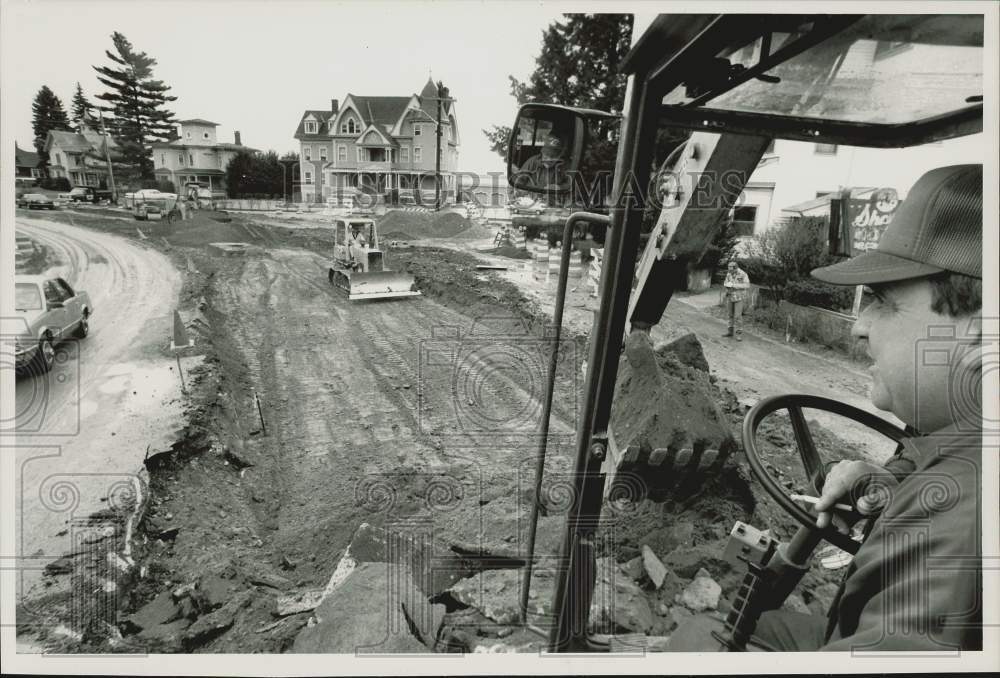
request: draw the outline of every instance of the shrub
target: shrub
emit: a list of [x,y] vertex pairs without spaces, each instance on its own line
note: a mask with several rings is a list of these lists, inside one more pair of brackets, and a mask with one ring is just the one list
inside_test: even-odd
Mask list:
[[795,217],[754,237],[749,249],[751,254],[740,262],[753,283],[774,289],[779,297],[800,305],[811,305],[834,310],[850,308],[853,300],[853,289],[832,286],[813,279],[810,274],[813,269],[834,263],[840,259],[830,255],[827,247],[828,229],[827,219],[820,217]]
[[792,303],[805,306],[817,306],[823,308],[835,310],[848,310],[852,307],[855,293],[854,287],[837,286],[828,284],[821,281],[809,278],[789,281],[784,290],[784,298]]
[[163,193],[176,193],[175,185],[172,181],[168,180],[157,180],[155,188]]

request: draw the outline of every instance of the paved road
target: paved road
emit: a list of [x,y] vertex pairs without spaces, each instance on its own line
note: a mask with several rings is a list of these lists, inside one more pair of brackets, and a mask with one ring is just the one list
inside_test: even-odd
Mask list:
[[[19,377],[16,386],[16,423],[4,422],[1,445],[15,448],[13,465],[10,455],[3,455],[5,471],[13,471],[16,484],[16,552],[20,559],[19,597],[29,594],[45,564],[73,549],[74,525],[93,512],[106,507],[131,486],[149,444],[154,448],[171,440],[171,435],[182,426],[179,383],[165,350],[182,279],[164,255],[111,235],[40,219],[17,218],[17,230],[47,246],[60,262],[59,271],[75,286],[88,292],[94,305],[90,336],[82,340],[71,340],[58,347],[57,364],[48,375]],[[8,558],[12,551],[5,546],[3,555]]]

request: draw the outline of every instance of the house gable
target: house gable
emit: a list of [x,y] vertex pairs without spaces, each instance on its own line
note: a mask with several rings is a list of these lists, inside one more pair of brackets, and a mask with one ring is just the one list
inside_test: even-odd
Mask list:
[[[349,94],[348,95],[333,121],[329,132],[331,136],[342,134],[341,129],[342,122],[345,122],[345,118],[353,118],[361,130],[365,127],[364,118],[358,108],[353,95]],[[352,114],[348,115],[349,109]]]
[[355,144],[359,146],[374,146],[378,147],[397,146],[395,140],[388,136],[375,125],[369,125],[367,129],[355,140]]

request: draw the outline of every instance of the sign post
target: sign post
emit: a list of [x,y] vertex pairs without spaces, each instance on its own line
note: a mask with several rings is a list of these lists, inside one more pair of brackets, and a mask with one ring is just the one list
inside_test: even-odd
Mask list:
[[175,355],[179,374],[181,381],[182,393],[186,395],[187,393],[180,360],[180,351],[186,348],[194,346],[194,341],[188,338],[187,332],[178,312],[175,308],[174,315],[173,332],[170,349]]

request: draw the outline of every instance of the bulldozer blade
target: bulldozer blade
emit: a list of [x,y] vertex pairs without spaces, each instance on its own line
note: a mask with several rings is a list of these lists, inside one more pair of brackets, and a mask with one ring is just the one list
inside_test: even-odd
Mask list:
[[420,296],[421,294],[415,287],[414,278],[408,274],[389,271],[382,271],[378,272],[353,272],[349,275],[348,290],[349,300],[353,301],[358,300],[388,298]]

